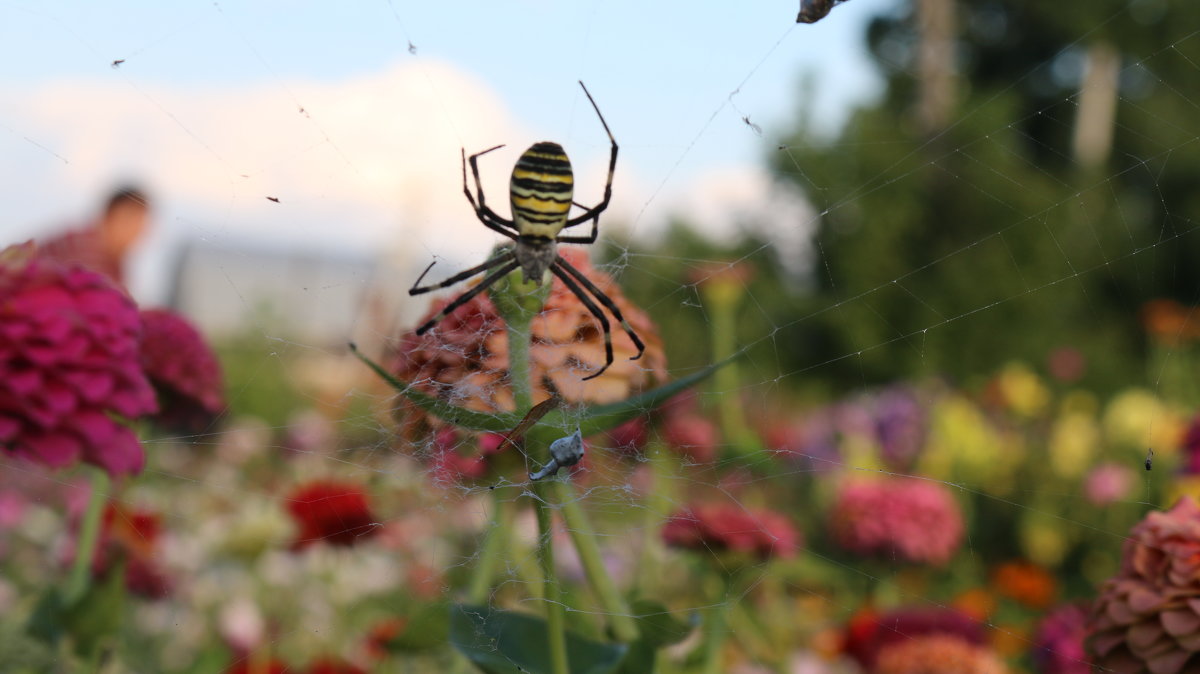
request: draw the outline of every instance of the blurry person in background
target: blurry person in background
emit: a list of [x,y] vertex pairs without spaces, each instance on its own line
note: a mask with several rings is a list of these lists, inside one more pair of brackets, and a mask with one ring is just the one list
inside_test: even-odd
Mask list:
[[129,253],[143,235],[149,223],[150,210],[148,196],[137,187],[125,186],[115,191],[107,200],[103,213],[91,224],[81,229],[69,231],[39,243],[39,250],[42,255],[67,263],[75,263],[105,274],[122,286],[126,285],[125,272],[125,262]]

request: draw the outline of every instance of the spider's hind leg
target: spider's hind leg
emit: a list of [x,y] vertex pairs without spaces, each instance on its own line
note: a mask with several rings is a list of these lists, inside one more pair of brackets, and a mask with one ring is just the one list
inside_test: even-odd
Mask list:
[[478,284],[465,292],[454,300],[435,316],[415,330],[417,335],[422,335],[448,315],[494,284],[504,276],[516,268],[519,264],[509,251],[484,263],[437,284],[420,288],[414,286],[409,292],[413,295],[452,285],[457,282],[493,267],[499,267],[492,271]]
[[[630,360],[637,360],[642,356],[645,350],[645,346],[643,342],[627,321],[615,303],[606,295],[589,279],[581,272],[560,256],[556,262],[556,267],[561,267],[598,300],[617,319],[625,333],[629,336],[638,351]],[[585,299],[581,295],[580,300]]]

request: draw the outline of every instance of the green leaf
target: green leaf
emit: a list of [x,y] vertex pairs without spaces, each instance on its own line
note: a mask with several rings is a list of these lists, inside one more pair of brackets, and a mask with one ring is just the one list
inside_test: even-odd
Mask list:
[[[737,354],[659,387],[616,403],[555,411],[547,414],[542,423],[529,431],[530,436],[546,443],[562,434],[561,429],[574,426],[578,422],[581,433],[585,437],[607,430],[659,406],[675,395],[703,380],[741,355]],[[503,433],[510,431],[521,421],[521,415],[514,413],[489,414],[457,407],[426,394],[400,380],[359,351],[354,343],[349,343],[350,351],[396,390],[424,411],[446,422],[467,430]]]
[[427,650],[443,646],[449,637],[449,608],[446,603],[438,602],[420,607],[410,614],[403,629],[387,643],[388,650],[394,652],[410,652]]
[[0,624],[0,673],[71,671],[74,663],[64,662],[63,654],[55,651],[44,641],[36,637],[16,624]]
[[40,597],[29,618],[26,628],[26,633],[33,638],[49,646],[55,646],[64,633],[63,616],[65,610],[64,601],[58,588],[52,586]]
[[660,603],[648,600],[637,600],[631,603],[632,612],[636,617],[640,638],[631,645],[628,652],[621,662],[616,674],[640,674],[653,671],[658,649],[682,641],[696,628],[696,622],[680,620],[671,615],[665,606]]
[[631,609],[637,620],[642,640],[659,647],[678,643],[684,640],[696,627],[696,620],[685,621],[672,616],[666,606],[656,601],[640,599],[632,602]]
[[89,659],[102,648],[111,646],[111,642],[121,627],[126,601],[125,576],[125,564],[118,564],[111,567],[103,580],[92,583],[84,596],[74,605],[66,608],[65,623],[79,654]]
[[[486,674],[549,674],[552,670],[548,655],[546,636],[548,630],[545,620],[536,616],[480,606],[455,605],[450,608],[450,640],[455,647]],[[571,674],[607,674],[615,671],[627,649],[624,645],[596,642],[568,631],[565,635]]]
[[457,407],[420,391],[413,386],[400,380],[358,350],[354,343],[350,343],[349,347],[352,353],[397,391],[425,412],[455,426],[470,430],[502,433],[512,429],[520,422],[521,416],[514,413],[505,413],[489,414]]
[[740,353],[662,386],[615,403],[560,410],[547,414],[542,424],[530,431],[530,436],[545,442],[561,435],[561,428],[573,428],[577,422],[582,435],[586,437],[608,430],[660,406],[672,397],[706,378],[738,357]]

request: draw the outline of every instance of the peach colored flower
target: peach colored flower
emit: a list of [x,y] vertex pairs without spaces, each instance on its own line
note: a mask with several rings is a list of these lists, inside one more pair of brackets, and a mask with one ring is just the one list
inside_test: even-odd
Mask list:
[[[560,254],[596,284],[616,305],[647,346],[641,359],[629,360],[638,352],[630,339],[615,323],[612,327],[614,362],[601,376],[587,382],[582,379],[605,362],[603,335],[593,316],[571,291],[556,280],[542,311],[532,321],[531,361],[534,402],[541,402],[556,393],[569,403],[613,403],[667,380],[666,359],[656,326],[646,314],[627,300],[611,277],[593,267],[581,249],[561,249]],[[413,383],[419,390],[463,407],[486,412],[513,411],[514,405],[508,381],[508,346],[505,325],[485,293],[464,304],[420,337],[411,331],[403,335],[391,368],[401,380]],[[420,431],[430,420],[402,399],[406,434]],[[453,297],[434,302],[422,321],[435,316]]]

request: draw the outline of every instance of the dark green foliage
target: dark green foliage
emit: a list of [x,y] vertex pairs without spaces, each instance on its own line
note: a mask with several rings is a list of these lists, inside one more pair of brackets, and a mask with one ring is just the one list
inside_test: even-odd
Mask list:
[[[552,671],[548,657],[546,620],[537,616],[477,606],[455,605],[450,608],[450,639],[453,646],[471,660],[482,671],[492,674],[544,674]],[[616,668],[627,648],[623,645],[604,644],[567,632],[567,650],[572,674],[604,674]]]
[[[1089,358],[1089,384],[1105,389],[1138,379],[1145,346],[1137,311],[1146,300],[1163,296],[1194,304],[1200,287],[1200,267],[1189,262],[1200,239],[1194,232],[1200,211],[1195,181],[1200,165],[1196,118],[1200,100],[1188,83],[1200,76],[1200,5],[1152,0],[1129,2],[1078,0],[1066,2],[964,0],[958,3],[958,101],[945,128],[921,131],[914,112],[918,94],[915,18],[908,13],[876,19],[868,32],[869,46],[887,82],[879,101],[854,112],[836,139],[818,138],[803,120],[771,158],[776,174],[800,188],[821,215],[814,226],[813,294],[752,286],[741,339],[763,343],[754,353],[775,362],[780,373],[804,372],[843,387],[932,373],[966,377],[990,372],[1007,360],[1021,359],[1040,366],[1055,347],[1074,346]],[[1120,53],[1117,113],[1112,150],[1104,164],[1088,167],[1077,161],[1073,145],[1086,54],[1097,44],[1107,44]],[[779,276],[771,248],[749,240],[734,256],[749,253],[761,276]],[[666,260],[687,259],[697,247],[676,231]],[[623,279],[632,296],[640,286],[632,280],[643,259]]]

